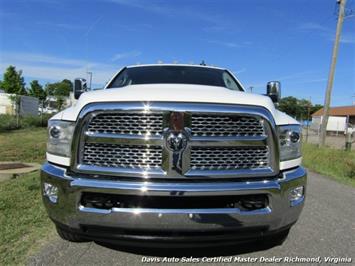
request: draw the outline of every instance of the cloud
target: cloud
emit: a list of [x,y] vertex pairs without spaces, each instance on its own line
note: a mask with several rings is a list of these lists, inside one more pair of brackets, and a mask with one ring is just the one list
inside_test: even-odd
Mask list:
[[233,42],[222,41],[216,40],[208,40],[208,43],[215,44],[223,46],[230,48],[234,48],[241,47],[241,46]]
[[215,25],[213,26],[208,26],[203,28],[203,32],[204,31],[208,33],[222,32],[226,31],[226,27],[222,26]]
[[314,22],[307,22],[305,23],[301,23],[303,24],[299,25],[297,29],[301,31],[326,31],[326,32],[330,30],[326,27]]
[[247,69],[246,68],[242,68],[238,70],[233,70],[232,72],[237,75],[242,74],[240,73],[246,72]]
[[0,63],[0,71],[4,72],[9,65],[13,65],[22,70],[25,77],[55,81],[61,80],[65,78],[72,79],[79,77],[85,77],[88,69],[93,73],[93,83],[99,84],[103,84],[109,80],[109,78],[121,67],[111,64],[106,64],[99,62],[90,62],[80,59],[70,59],[51,55],[39,54],[5,52],[1,54]]
[[309,78],[311,79],[306,79],[302,81],[298,82],[294,82],[293,84],[302,84],[315,83],[319,83],[327,81],[327,78]]
[[283,81],[288,80],[299,79],[308,75],[311,74],[315,73],[317,71],[301,71],[303,72],[298,72],[276,78],[275,80]]
[[353,34],[354,35],[347,34],[343,34],[341,37],[340,41],[341,43],[350,44],[355,44],[355,35]]
[[111,61],[115,61],[130,57],[136,57],[141,55],[142,53],[139,51],[128,51],[130,52],[119,53],[115,54],[112,58]]
[[41,21],[36,23],[37,25],[42,26],[53,28],[56,28],[66,30],[85,30],[87,27],[80,25],[64,23],[59,23],[47,22]]
[[248,46],[252,44],[252,42],[246,41],[245,41],[241,43],[237,43],[229,41],[213,40],[202,40],[209,43],[218,45],[223,46],[229,48],[239,48]]
[[[320,36],[329,40],[333,42],[335,38],[335,29],[329,29],[329,28],[314,22],[309,22],[301,24],[297,29],[300,31],[305,32],[314,32],[318,34]],[[354,44],[355,42],[355,36],[354,34],[350,34],[346,32],[342,32],[340,43],[349,44]]]
[[226,23],[226,18],[218,16],[214,14],[208,14],[204,12],[201,12],[197,9],[191,9],[191,7],[183,6],[180,3],[179,7],[175,6],[173,8],[166,5],[167,1],[166,2],[160,1],[155,1],[151,0],[147,5],[147,0],[104,0],[106,1],[128,7],[140,9],[150,12],[165,16],[184,18],[186,18],[208,22],[213,24],[217,27],[223,27]]

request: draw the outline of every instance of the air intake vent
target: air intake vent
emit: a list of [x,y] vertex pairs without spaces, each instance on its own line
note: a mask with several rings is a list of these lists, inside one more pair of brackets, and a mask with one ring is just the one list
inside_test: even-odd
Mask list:
[[221,115],[194,115],[193,113],[191,124],[192,135],[195,136],[259,136],[264,135],[264,130],[262,122],[258,119],[253,117],[245,116]]
[[146,169],[157,168],[161,166],[162,160],[162,148],[159,146],[144,146],[142,145],[138,146],[107,144],[102,144],[86,143],[84,146],[83,163],[87,165],[94,166],[104,167],[125,168],[137,168]]
[[268,147],[193,147],[191,151],[191,168],[194,170],[229,170],[252,169],[264,168],[269,165],[268,158]]
[[97,133],[121,134],[136,135],[162,135],[162,114],[156,114],[152,113],[148,114],[140,113],[102,113],[93,117],[89,123],[88,128],[88,132]]

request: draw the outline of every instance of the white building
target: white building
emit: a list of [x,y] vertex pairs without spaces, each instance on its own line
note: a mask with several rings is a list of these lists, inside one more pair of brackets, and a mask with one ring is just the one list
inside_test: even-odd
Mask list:
[[[348,127],[353,128],[355,128],[355,105],[351,106],[347,106],[331,107],[329,111],[329,117],[327,127],[327,131],[338,132],[346,132],[346,131]],[[323,108],[319,110],[312,114],[312,123],[311,128],[316,129],[314,130],[319,130],[323,117]]]

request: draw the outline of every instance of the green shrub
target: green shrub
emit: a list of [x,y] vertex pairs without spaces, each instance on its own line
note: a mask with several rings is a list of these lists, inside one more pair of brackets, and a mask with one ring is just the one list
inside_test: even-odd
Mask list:
[[0,114],[0,132],[24,128],[39,127],[46,127],[48,123],[48,119],[53,115],[45,114],[42,115],[44,116],[38,115],[40,116],[26,116],[20,117],[19,124],[19,126],[17,126],[16,116],[14,116],[6,114]]
[[345,162],[347,166],[347,173],[350,178],[355,179],[355,160],[351,160],[349,159],[345,161]]
[[17,129],[20,127],[17,127],[16,117],[11,115],[5,114],[0,114],[0,132]]

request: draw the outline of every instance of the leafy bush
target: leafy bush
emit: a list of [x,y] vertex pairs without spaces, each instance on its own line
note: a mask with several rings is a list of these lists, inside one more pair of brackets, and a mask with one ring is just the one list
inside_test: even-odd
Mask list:
[[351,160],[349,159],[345,161],[345,162],[347,166],[347,172],[349,177],[353,179],[355,178],[355,160]]
[[11,130],[18,129],[16,121],[16,117],[11,115],[4,114],[0,114],[0,132],[5,131]]
[[42,116],[27,116],[21,117],[19,121],[19,125],[17,126],[16,116],[14,116],[6,114],[0,114],[0,132],[2,132],[11,130],[24,128],[39,127],[46,127],[48,122],[48,120],[52,115],[47,114],[43,114],[43,118]]
[[20,124],[21,122],[21,128],[38,127],[46,127],[47,125],[48,119],[51,117],[47,115],[43,115],[43,117],[39,116],[26,116],[22,118]]

